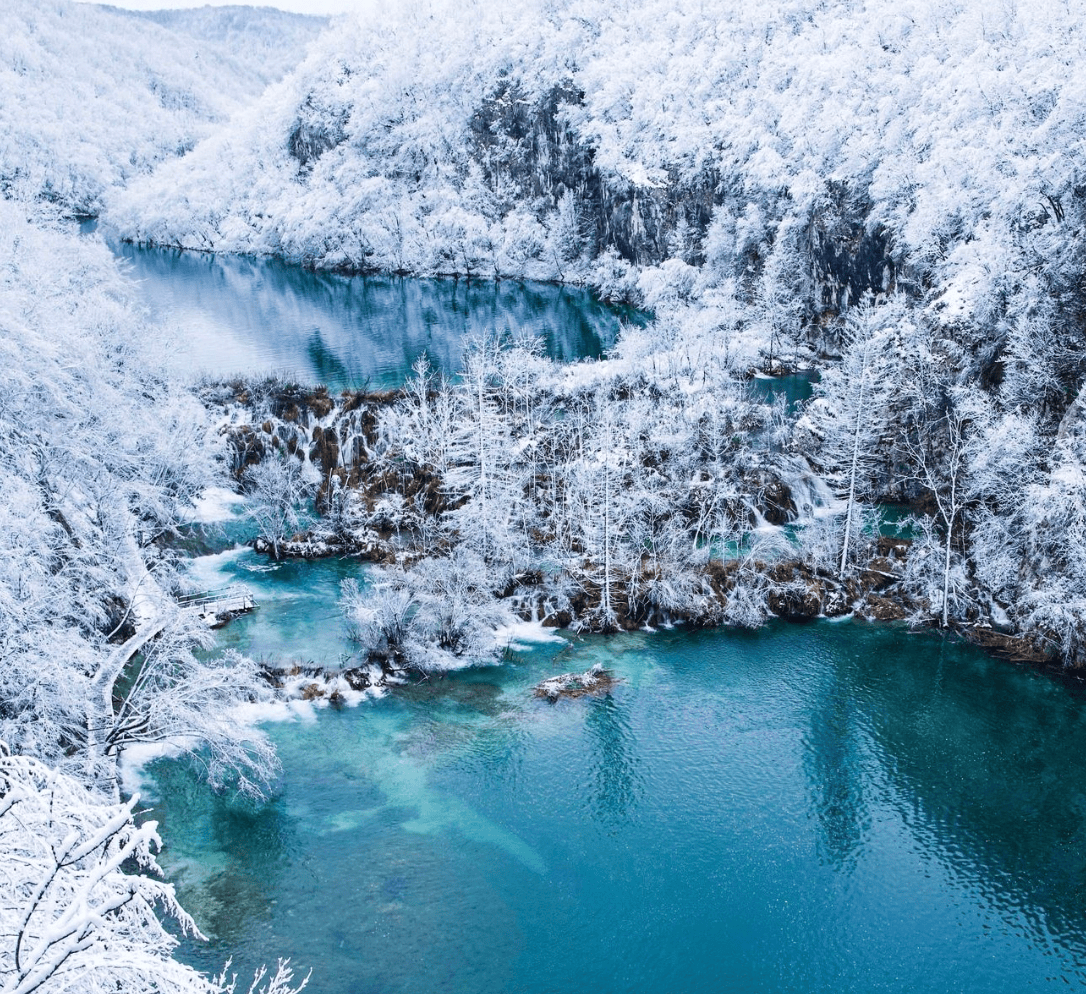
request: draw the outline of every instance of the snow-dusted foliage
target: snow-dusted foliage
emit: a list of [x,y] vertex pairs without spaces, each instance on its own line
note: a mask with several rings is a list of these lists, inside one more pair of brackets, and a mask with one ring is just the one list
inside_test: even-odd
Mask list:
[[[84,786],[32,758],[12,755],[0,746],[0,850],[3,868],[0,878],[0,983],[5,994],[29,992],[168,991],[173,992],[211,990],[196,973],[169,958],[177,941],[159,922],[160,911],[177,920],[182,932],[198,934],[195,924],[177,903],[172,886],[155,879],[153,849],[159,845],[155,822],[136,827],[131,816],[138,797],[125,804],[96,803]],[[121,872],[126,860],[138,866],[138,873]]]
[[842,331],[842,361],[825,368],[817,394],[797,428],[801,446],[829,477],[839,482],[846,505],[838,566],[842,574],[850,568],[851,545],[858,532],[857,503],[882,491],[895,470],[886,457],[890,451],[893,392],[901,383],[903,349],[899,324],[907,319],[899,299],[891,306],[877,306],[868,298],[849,312]]
[[1059,270],[1060,228],[1073,219],[1083,112],[1075,66],[1083,55],[1083,12],[1073,4],[896,3],[741,3],[731,0],[678,6],[665,0],[635,0],[619,15],[599,0],[504,5],[429,0],[374,9],[326,34],[297,72],[226,131],[128,196],[114,218],[134,236],[172,244],[276,252],[325,266],[577,277],[589,274],[596,259],[601,283],[614,277],[608,251],[640,266],[708,262],[709,283],[729,282],[764,309],[767,320],[814,315],[866,290],[896,286],[929,287],[948,316],[984,319],[1042,258]]
[[279,559],[281,545],[299,530],[302,520],[301,505],[305,496],[305,491],[300,466],[287,453],[277,458],[264,459],[244,473],[249,499],[246,504],[246,513],[258,527],[260,541],[270,547],[274,558]]
[[170,594],[177,580],[161,541],[187,519],[193,498],[212,478],[204,411],[192,395],[159,373],[155,333],[145,325],[104,245],[28,222],[18,206],[0,200],[0,471],[4,481],[0,506],[0,738],[14,750],[41,758],[100,787],[111,782],[115,754],[129,742],[168,741],[190,749],[211,741],[209,761],[213,778],[222,779],[226,767],[241,771],[243,786],[265,782],[275,763],[266,745],[245,742],[243,729],[228,717],[231,707],[257,691],[252,664],[234,657],[215,664],[201,662],[194,652],[207,637],[201,619],[180,609]]
[[[1009,635],[1023,636],[1038,652],[1079,666],[1084,660],[1081,564],[1084,552],[1079,489],[1084,470],[1080,404],[1060,384],[1080,381],[1078,350],[1067,350],[1045,370],[1044,363],[1058,348],[1034,326],[1035,348],[1026,356],[1017,344],[967,335],[963,327],[928,321],[919,310],[903,308],[901,298],[852,310],[842,332],[842,360],[827,368],[798,426],[793,442],[837,485],[845,504],[842,570],[852,508],[862,501],[868,508],[885,499],[909,501],[922,514],[913,523],[908,561],[898,589],[915,619],[993,629],[992,644]],[[1062,328],[1063,338],[1077,332]]]
[[75,213],[97,213],[110,188],[121,185],[165,159],[183,154],[300,60],[324,21],[268,12],[188,13],[156,16],[158,22],[105,7],[66,0],[4,0],[0,14],[0,197],[49,200]]
[[384,565],[366,584],[346,583],[342,600],[354,635],[371,660],[391,669],[440,670],[497,658],[505,645],[502,633],[520,619],[601,631],[673,622],[757,624],[767,616],[764,564],[792,552],[774,528],[795,516],[790,487],[802,492],[807,465],[773,443],[774,412],[724,369],[696,371],[677,358],[655,374],[618,359],[570,368],[548,361],[534,343],[476,341],[456,382],[437,377],[424,360],[399,396],[355,394],[299,396],[292,385],[231,388],[217,397],[231,412],[230,436],[251,456],[252,423],[260,425],[263,455],[274,467],[294,463],[301,478],[317,471],[316,502],[327,514],[305,541],[286,543],[285,553],[355,552]]
[[344,580],[341,601],[352,637],[364,651],[368,659],[392,670],[409,669],[424,672],[452,669],[497,658],[504,647],[497,632],[517,620],[510,606],[499,601],[487,582],[486,563],[473,549],[461,547],[448,556],[423,558],[409,571],[382,571],[371,588],[363,588],[354,580]]
[[[5,994],[96,994],[120,991],[132,994],[229,994],[237,987],[232,977],[209,978],[170,958],[179,941],[161,922],[160,915],[174,920],[182,933],[200,937],[194,922],[176,901],[173,885],[159,880],[154,853],[161,844],[153,821],[133,822],[138,796],[123,804],[101,802],[85,786],[30,757],[14,755],[0,742],[0,990]],[[295,986],[289,964],[280,963],[276,974],[265,982],[263,970],[254,982],[250,994],[296,994],[306,985]]]

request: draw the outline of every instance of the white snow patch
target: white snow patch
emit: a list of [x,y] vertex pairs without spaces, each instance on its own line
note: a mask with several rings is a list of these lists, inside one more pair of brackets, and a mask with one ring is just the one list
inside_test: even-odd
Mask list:
[[193,504],[192,522],[206,524],[222,522],[238,517],[246,498],[224,487],[208,487]]
[[126,747],[121,753],[118,764],[118,772],[122,790],[129,795],[139,795],[146,800],[154,800],[157,796],[153,780],[146,773],[146,766],[153,761],[162,758],[176,758],[183,754],[183,749],[175,743],[138,743]]
[[497,644],[504,645],[514,649],[526,649],[533,645],[552,643],[560,643],[566,641],[552,628],[544,627],[541,622],[515,622],[500,627],[495,630],[495,640]]
[[1013,630],[1013,622],[1006,610],[993,600],[989,599],[989,608],[991,619],[996,626],[1005,630]]

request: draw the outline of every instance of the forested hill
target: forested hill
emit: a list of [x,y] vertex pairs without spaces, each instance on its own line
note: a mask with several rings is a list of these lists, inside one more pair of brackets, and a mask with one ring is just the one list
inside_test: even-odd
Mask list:
[[146,172],[161,161],[184,153],[303,58],[306,46],[325,25],[325,20],[262,10],[196,11],[149,17],[69,0],[6,0],[0,7],[0,195],[10,199],[47,199],[74,213],[98,213],[106,191]]
[[614,293],[625,263],[654,267],[670,259],[707,268],[702,280],[736,283],[741,296],[805,319],[839,306],[842,293],[903,286],[941,305],[950,317],[982,321],[1029,310],[1043,281],[1066,273],[1086,190],[1081,177],[1086,91],[1080,72],[1086,15],[1078,4],[866,1],[826,5],[807,0],[750,4],[729,0],[677,5],[667,0],[632,0],[621,7],[595,0],[506,5],[428,0],[361,16],[325,36],[297,72],[240,121],[126,196],[113,217],[135,238],[192,247],[273,252],[325,267],[593,278]]
[[306,47],[328,24],[329,18],[288,12],[271,7],[206,5],[198,8],[155,10],[127,10],[106,6],[108,10],[126,17],[154,23],[208,45],[211,51],[226,50],[254,71],[265,84],[278,80],[298,65],[304,56]]

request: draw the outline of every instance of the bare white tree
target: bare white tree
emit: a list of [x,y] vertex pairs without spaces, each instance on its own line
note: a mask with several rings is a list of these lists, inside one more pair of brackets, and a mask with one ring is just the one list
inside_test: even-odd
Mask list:
[[257,524],[261,538],[270,546],[274,558],[279,560],[282,545],[297,531],[302,522],[301,504],[307,495],[299,463],[290,456],[273,453],[247,470],[246,477],[251,489],[250,499],[246,506],[246,513]]
[[[154,854],[160,843],[153,820],[137,825],[133,819],[139,796],[123,804],[99,802],[83,785],[32,758],[14,755],[0,744],[0,993],[8,994],[116,994],[223,994],[234,990],[235,979],[207,977],[170,957],[178,941],[161,923],[160,914],[173,919],[184,934],[202,938],[192,918],[178,905],[172,885],[159,879]],[[264,994],[298,994],[308,979],[295,987],[289,964],[281,963],[273,976],[260,972],[252,988]]]
[[896,335],[896,323],[900,318],[900,308],[893,304],[881,305],[867,299],[849,311],[843,331],[843,350],[841,363],[830,367],[822,375],[816,400],[810,405],[804,423],[804,436],[812,441],[815,447],[814,459],[838,479],[845,504],[845,514],[838,568],[842,574],[848,571],[857,520],[857,505],[866,490],[873,468],[886,457],[883,444],[887,439],[890,399],[900,385],[894,372],[900,356]]
[[942,550],[940,606],[940,622],[944,628],[948,624],[952,598],[955,592],[952,582],[954,541],[966,508],[975,497],[969,470],[969,460],[971,424],[961,411],[952,405],[939,420],[918,424],[916,434],[907,436],[902,443],[911,463],[913,478],[935,502],[938,521],[942,530]]

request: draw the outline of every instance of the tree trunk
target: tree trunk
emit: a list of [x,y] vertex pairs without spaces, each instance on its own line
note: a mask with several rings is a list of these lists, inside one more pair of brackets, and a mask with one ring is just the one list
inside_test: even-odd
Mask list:
[[865,343],[860,378],[854,433],[852,458],[850,472],[850,479],[845,528],[840,569],[841,574],[845,573],[847,566],[847,560],[854,506],[860,442],[860,427],[863,414],[863,400],[867,369],[869,344]]
[[943,584],[942,627],[946,629],[948,622],[948,609],[949,579],[951,560],[952,521],[948,524],[945,548],[944,579]]
[[610,595],[611,558],[610,541],[610,485],[609,464],[605,458],[604,469],[604,573],[603,600],[604,620],[606,625],[610,625],[612,614]]

